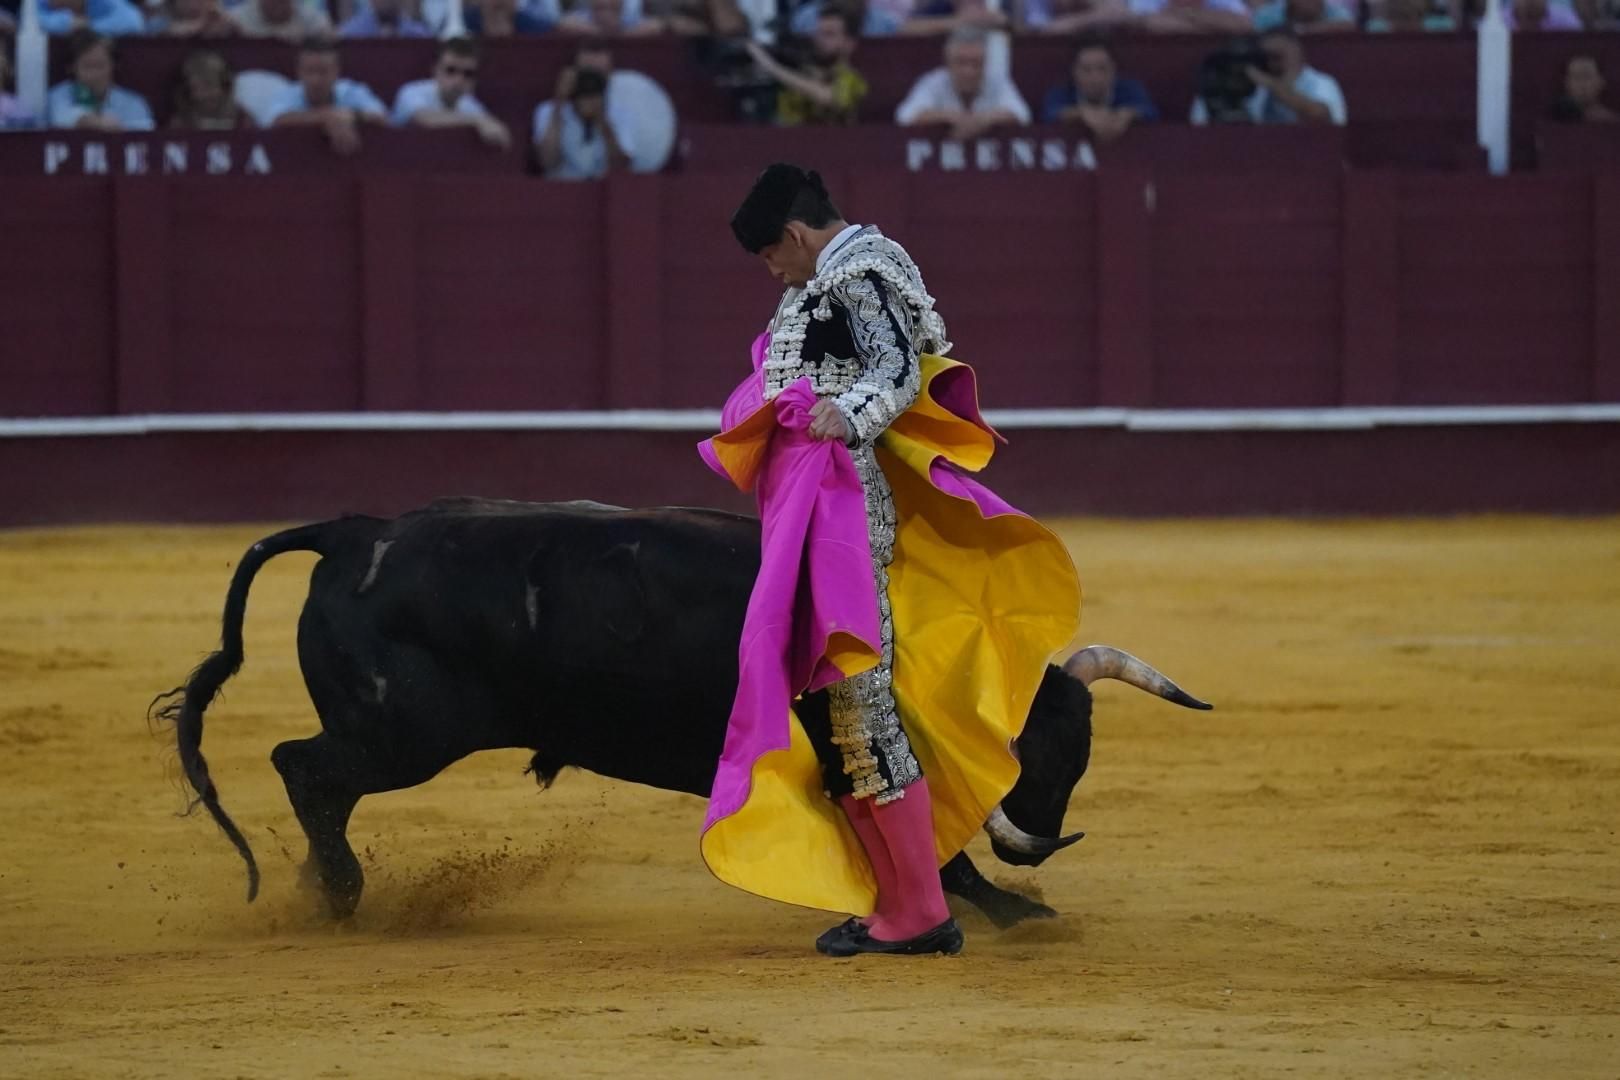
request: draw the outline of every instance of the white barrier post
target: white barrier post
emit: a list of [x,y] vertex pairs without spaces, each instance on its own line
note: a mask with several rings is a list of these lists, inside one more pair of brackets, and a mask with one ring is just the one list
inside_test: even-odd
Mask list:
[[1477,136],[1479,144],[1487,150],[1490,172],[1494,175],[1504,175],[1509,169],[1509,146],[1511,63],[1511,35],[1504,17],[1501,0],[1488,0],[1485,14],[1478,28]]
[[24,110],[37,118],[43,127],[46,123],[47,71],[48,57],[47,40],[39,21],[38,0],[22,0],[14,66],[18,102]]
[[446,7],[446,17],[441,35],[444,39],[465,36],[467,32],[464,19],[462,0],[448,0]]
[[[997,31],[989,34],[987,40],[985,72],[986,83],[999,79],[1011,79],[1011,68],[1012,54],[1010,33]],[[988,10],[1000,12],[1005,10],[1011,18],[1010,5],[1004,4],[1002,0],[987,0],[986,6]]]

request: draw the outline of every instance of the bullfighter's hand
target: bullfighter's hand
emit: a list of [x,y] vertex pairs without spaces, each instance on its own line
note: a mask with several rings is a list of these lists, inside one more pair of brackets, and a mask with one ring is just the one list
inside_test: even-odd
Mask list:
[[850,432],[842,413],[832,401],[820,400],[812,407],[809,433],[814,438],[824,440],[836,440],[847,443]]

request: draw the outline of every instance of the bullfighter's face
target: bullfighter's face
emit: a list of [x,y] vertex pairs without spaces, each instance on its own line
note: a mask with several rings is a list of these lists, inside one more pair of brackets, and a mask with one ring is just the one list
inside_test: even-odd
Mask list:
[[771,275],[786,285],[800,287],[806,284],[815,273],[818,252],[814,246],[812,230],[802,222],[791,221],[784,227],[782,238],[776,243],[768,246],[760,252]]

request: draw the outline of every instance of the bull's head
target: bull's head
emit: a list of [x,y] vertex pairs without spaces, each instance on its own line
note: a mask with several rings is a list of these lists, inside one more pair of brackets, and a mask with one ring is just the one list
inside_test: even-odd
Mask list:
[[1207,710],[1212,706],[1185,693],[1177,685],[1149,665],[1117,649],[1096,644],[1078,652],[1065,663],[1061,672],[1049,669],[1017,744],[1022,771],[1014,787],[992,812],[985,826],[997,858],[1012,865],[1037,866],[1053,853],[1079,840],[1084,833],[1061,835],[1064,814],[1073,791],[1088,766],[1092,731],[1090,683],[1101,678],[1114,678],[1186,707]]

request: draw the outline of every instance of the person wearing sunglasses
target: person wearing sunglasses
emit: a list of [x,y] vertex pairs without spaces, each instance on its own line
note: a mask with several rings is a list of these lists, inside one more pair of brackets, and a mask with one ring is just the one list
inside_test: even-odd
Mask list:
[[431,128],[472,127],[487,144],[504,150],[511,146],[511,134],[505,124],[493,117],[473,93],[480,62],[480,54],[476,42],[466,37],[453,37],[440,44],[431,78],[410,82],[401,87],[397,94],[391,114],[392,124],[401,127],[415,126]]

